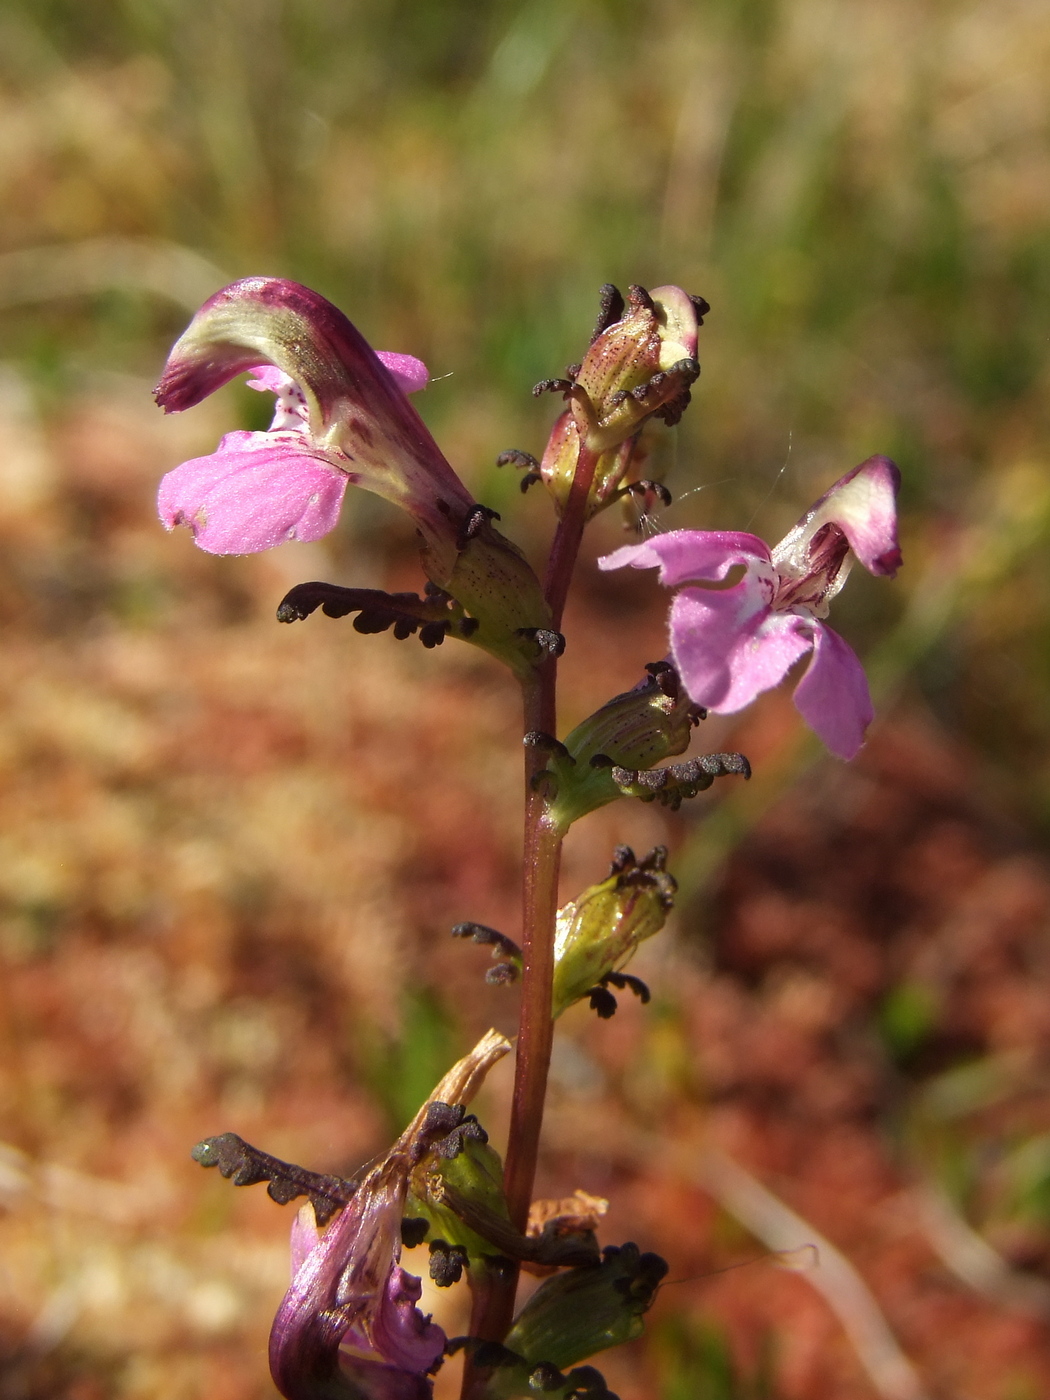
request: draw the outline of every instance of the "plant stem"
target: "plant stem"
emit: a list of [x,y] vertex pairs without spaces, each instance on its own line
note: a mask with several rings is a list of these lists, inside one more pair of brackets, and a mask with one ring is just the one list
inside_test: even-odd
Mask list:
[[582,444],[565,510],[557,530],[549,558],[544,587],[545,595],[553,616],[553,627],[559,629],[586,521],[588,499],[599,455]]
[[[525,814],[523,863],[522,992],[511,1119],[504,1176],[505,1191],[511,1220],[521,1232],[526,1228],[533,1192],[553,1036],[552,995],[554,964],[554,941],[562,835],[548,817],[545,792],[533,782],[543,765],[543,751],[530,747],[525,749]],[[598,455],[582,446],[569,496],[552,545],[544,588],[555,628],[559,628],[586,520],[586,509]],[[516,1264],[475,1294],[470,1327],[471,1336],[502,1342],[512,1322],[519,1270]],[[535,677],[523,689],[524,730],[555,734],[557,663],[553,656],[536,669]],[[467,1361],[462,1389],[463,1400],[475,1400],[484,1388],[486,1375]]]

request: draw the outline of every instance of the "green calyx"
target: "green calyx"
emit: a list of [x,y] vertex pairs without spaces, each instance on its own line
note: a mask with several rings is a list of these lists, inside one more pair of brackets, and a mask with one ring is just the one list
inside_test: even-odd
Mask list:
[[450,576],[436,582],[462,608],[474,624],[471,630],[461,633],[465,639],[500,659],[521,679],[529,678],[536,665],[547,658],[551,647],[561,644],[557,633],[552,631],[551,615],[537,577],[520,550],[485,520],[463,543]]
[[575,1367],[566,1374],[550,1362],[535,1364],[503,1345],[472,1338],[457,1338],[448,1346],[451,1353],[462,1347],[467,1350],[475,1367],[488,1375],[481,1393],[485,1400],[513,1400],[517,1397],[548,1400],[618,1400],[617,1396],[609,1390],[601,1373],[591,1366]]
[[553,1013],[556,1018],[571,1005],[591,995],[630,960],[640,943],[659,932],[673,906],[676,882],[665,870],[666,848],[657,847],[639,863],[629,847],[619,847],[609,876],[558,911],[555,939],[555,967],[553,991]]
[[610,700],[569,734],[564,744],[551,751],[546,770],[554,775],[550,799],[550,818],[563,831],[579,818],[625,794],[611,774],[614,767],[632,771],[650,769],[664,758],[683,752],[689,745],[692,729],[706,713],[692,702],[682,688],[676,670],[668,661],[647,665],[648,676],[633,689]]
[[545,1281],[522,1309],[506,1339],[506,1347],[533,1364],[546,1363],[560,1369],[639,1336],[643,1329],[643,1315],[650,1307],[669,1266],[657,1253],[642,1253],[634,1243],[604,1249],[600,1265],[563,1271]]
[[452,1159],[433,1158],[413,1172],[406,1207],[408,1221],[421,1220],[429,1227],[425,1232],[409,1227],[414,1244],[428,1238],[431,1246],[431,1275],[441,1287],[457,1281],[463,1267],[467,1267],[474,1284],[490,1269],[500,1267],[502,1260],[499,1248],[465,1222],[449,1204],[449,1200],[467,1200],[477,1207],[479,1215],[492,1217],[511,1227],[502,1185],[503,1167],[499,1154],[486,1142],[469,1139]]

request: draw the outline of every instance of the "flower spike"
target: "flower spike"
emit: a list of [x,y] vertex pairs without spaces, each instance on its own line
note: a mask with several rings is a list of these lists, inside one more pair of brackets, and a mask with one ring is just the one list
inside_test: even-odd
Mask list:
[[[599,561],[602,569],[659,567],[661,584],[679,589],[670,609],[671,652],[687,691],[695,702],[717,713],[737,713],[765,690],[777,685],[794,662],[809,654],[811,662],[795,689],[795,706],[831,751],[847,760],[859,750],[874,712],[860,660],[844,640],[823,622],[856,557],[873,574],[892,577],[901,563],[895,514],[900,472],[890,459],[874,455],[840,479],[772,550],[755,535],[737,532],[675,531],[617,551]],[[728,587],[715,588],[740,566],[744,576]]]

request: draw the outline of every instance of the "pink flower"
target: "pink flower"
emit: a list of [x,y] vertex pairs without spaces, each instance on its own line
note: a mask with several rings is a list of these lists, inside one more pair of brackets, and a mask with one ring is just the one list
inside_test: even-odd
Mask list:
[[374,351],[344,315],[315,292],[283,279],[249,278],[221,290],[204,305],[173,349],[155,396],[165,411],[180,411],[196,403],[238,374],[249,370],[251,387],[277,394],[276,414],[267,432],[229,432],[212,455],[183,463],[163,479],[157,504],[165,527],[186,524],[200,547],[212,553],[251,554],[291,539],[316,540],[334,528],[347,484],[358,484],[399,504],[414,517],[438,571],[452,571],[457,530],[474,503],[405,396],[426,385],[427,368],[412,356]]
[[[617,551],[598,562],[603,569],[660,567],[660,583],[680,590],[671,605],[670,624],[672,656],[692,701],[718,713],[735,713],[780,681],[794,662],[811,652],[810,663],[796,686],[794,700],[801,714],[832,752],[849,760],[859,749],[874,712],[861,663],[846,642],[824,623],[831,600],[843,585],[855,556],[872,574],[892,577],[902,562],[897,538],[896,497],[900,478],[896,465],[885,457],[873,456],[840,479],[773,550],[754,535],[738,532],[674,531]],[[739,566],[744,575],[727,587],[718,587]]]

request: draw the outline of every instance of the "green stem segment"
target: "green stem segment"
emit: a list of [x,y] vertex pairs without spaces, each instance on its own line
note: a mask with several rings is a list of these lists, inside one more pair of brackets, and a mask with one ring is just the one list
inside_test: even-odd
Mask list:
[[[562,836],[548,816],[545,794],[534,786],[534,778],[543,765],[543,753],[535,748],[525,748],[525,817],[523,865],[522,992],[511,1121],[504,1176],[510,1218],[517,1229],[525,1231],[533,1193],[553,1037],[552,995],[554,966],[554,942]],[[573,482],[552,546],[544,585],[555,629],[559,628],[586,521],[588,498],[599,454],[582,447]],[[471,1335],[501,1342],[513,1320],[518,1271],[517,1264],[475,1296],[470,1327]],[[553,657],[538,667],[534,679],[524,687],[524,730],[556,734],[556,661]],[[487,1377],[467,1362],[462,1394],[465,1400],[478,1400]]]

